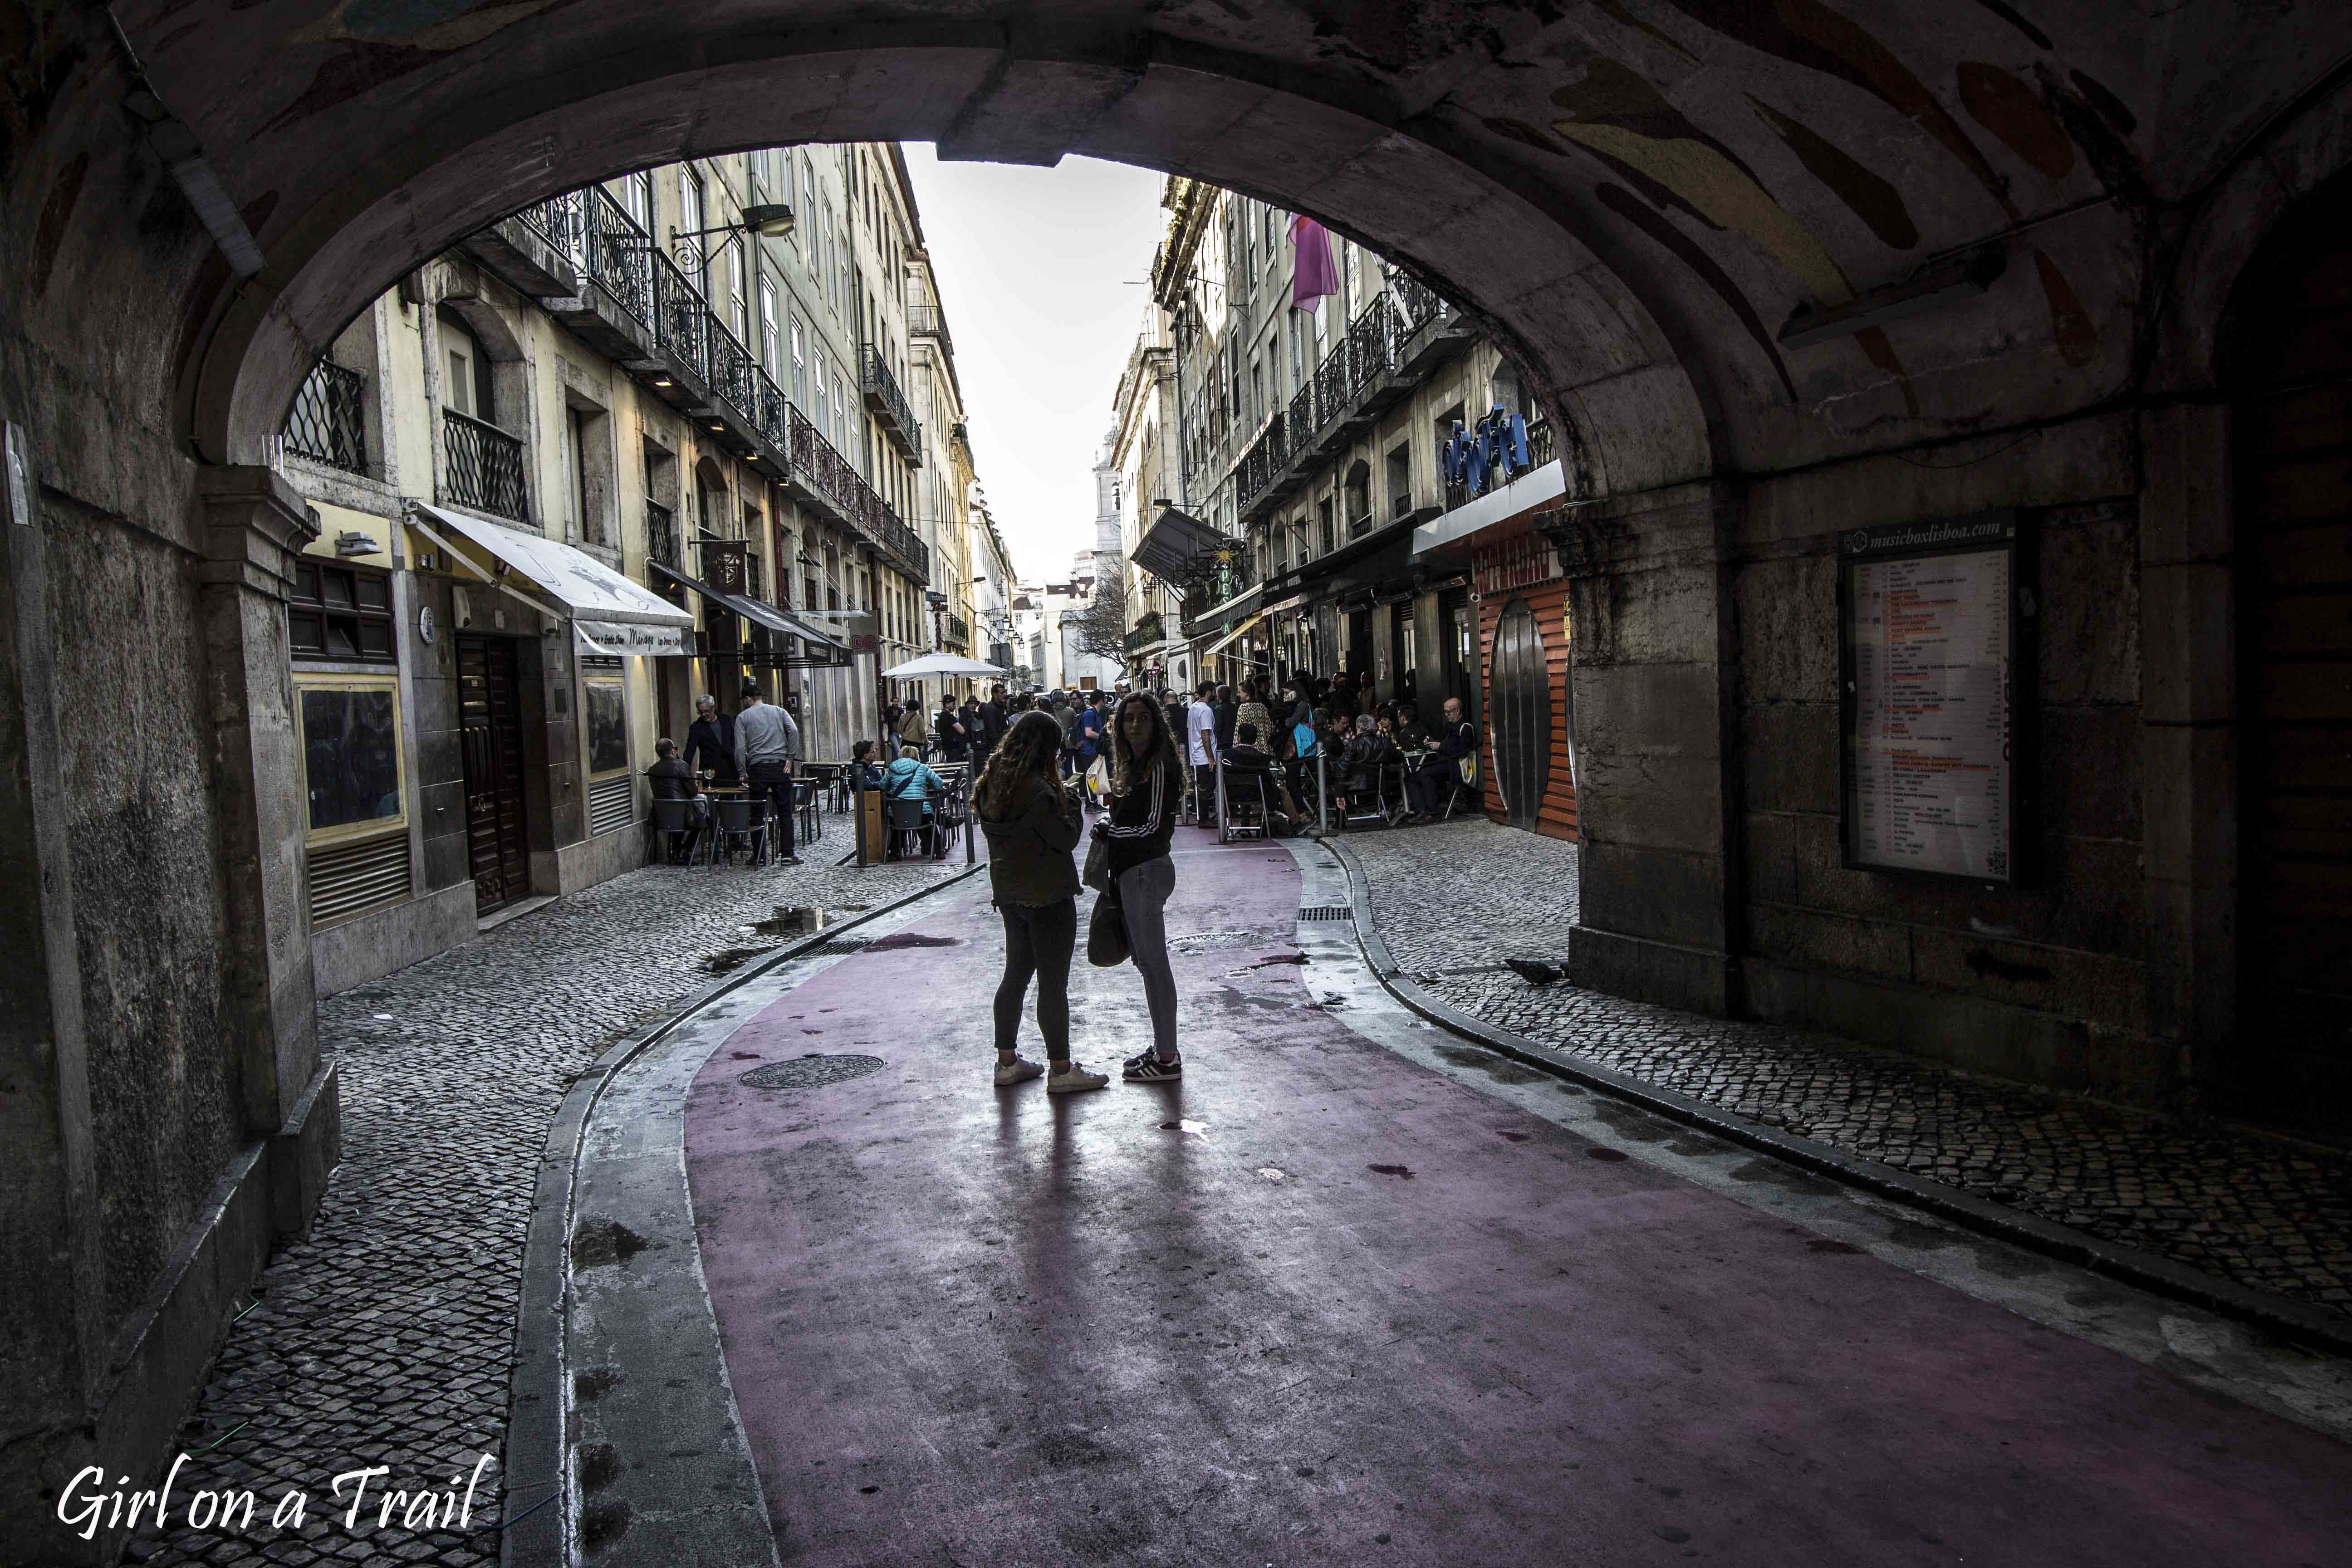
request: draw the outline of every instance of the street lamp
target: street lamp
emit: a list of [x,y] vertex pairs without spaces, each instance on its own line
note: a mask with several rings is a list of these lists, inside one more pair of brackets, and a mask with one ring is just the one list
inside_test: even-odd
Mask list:
[[[682,244],[715,235],[753,234],[769,238],[789,237],[796,226],[796,216],[789,204],[765,203],[742,205],[737,221],[691,231],[670,230],[670,249],[675,258]],[[698,246],[694,247],[700,270],[708,270],[713,253]],[[651,248],[650,239],[634,242],[639,247]]]

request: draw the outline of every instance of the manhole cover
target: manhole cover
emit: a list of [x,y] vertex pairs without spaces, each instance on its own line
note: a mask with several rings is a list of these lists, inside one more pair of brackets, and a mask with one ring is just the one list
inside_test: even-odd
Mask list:
[[813,1054],[797,1058],[764,1065],[741,1074],[740,1081],[753,1088],[774,1089],[800,1089],[828,1086],[863,1077],[879,1070],[886,1065],[882,1058],[855,1054]]
[[1167,944],[1171,952],[1192,953],[1252,947],[1265,944],[1269,940],[1265,932],[1252,929],[1214,931],[1189,934],[1170,939]]

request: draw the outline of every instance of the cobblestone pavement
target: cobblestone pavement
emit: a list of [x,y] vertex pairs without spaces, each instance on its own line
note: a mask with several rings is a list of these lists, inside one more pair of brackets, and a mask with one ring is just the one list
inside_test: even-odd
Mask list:
[[1538,986],[1501,965],[1507,956],[1563,963],[1577,908],[1574,847],[1478,819],[1347,838],[1365,869],[1379,932],[1402,970],[1448,1004],[1489,1025],[1769,1125],[2261,1289],[2352,1314],[2352,1158],[2226,1128],[2195,1129],[1800,1030],[1707,1017],[1631,1002],[1558,983]]
[[[857,871],[811,859],[798,868],[645,868],[572,897],[374,984],[328,1000],[319,1009],[322,1047],[341,1064],[342,1156],[308,1239],[278,1254],[256,1288],[257,1303],[233,1330],[183,1442],[189,1452],[215,1445],[181,1472],[174,1492],[250,1487],[259,1497],[254,1529],[134,1541],[131,1561],[220,1564],[342,1563],[496,1563],[499,1538],[491,1526],[541,1500],[504,1496],[500,1476],[521,1255],[541,1149],[568,1081],[629,1026],[791,936],[753,928],[791,907],[824,906],[829,922],[933,883],[961,868],[961,856],[943,866],[919,861]],[[382,1529],[376,1500],[389,1490],[458,1489],[487,1453],[468,1532],[402,1529],[400,1506]],[[383,1465],[352,1531],[330,1488],[333,1475]],[[308,1521],[299,1533],[268,1528],[268,1510],[289,1487],[309,1492]]]

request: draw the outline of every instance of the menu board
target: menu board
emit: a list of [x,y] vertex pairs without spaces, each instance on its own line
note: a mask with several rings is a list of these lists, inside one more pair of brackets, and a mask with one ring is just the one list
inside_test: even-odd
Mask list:
[[1843,542],[1845,862],[1851,866],[1937,874],[1995,883],[2017,880],[2013,852],[2019,801],[2013,702],[2016,687],[2016,534],[2011,515],[1999,515],[1854,531]]

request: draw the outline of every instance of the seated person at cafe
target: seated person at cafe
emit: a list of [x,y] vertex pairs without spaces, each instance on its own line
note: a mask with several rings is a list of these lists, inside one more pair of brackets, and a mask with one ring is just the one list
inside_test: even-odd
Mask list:
[[664,736],[656,742],[656,761],[645,771],[654,799],[695,802],[698,807],[690,813],[681,847],[668,858],[671,864],[683,864],[691,859],[693,848],[701,833],[708,808],[692,771],[679,757],[675,741]]
[[885,778],[883,769],[873,761],[877,743],[871,740],[860,740],[854,744],[852,754],[852,777],[857,789],[877,790],[884,787]]
[[1401,761],[1402,756],[1391,741],[1378,731],[1376,719],[1366,713],[1356,718],[1355,732],[1349,740],[1341,762],[1344,790],[1351,805],[1378,802],[1383,766]]
[[884,776],[882,789],[886,800],[913,800],[922,803],[924,821],[924,854],[941,855],[936,822],[935,800],[946,792],[945,781],[921,760],[919,748],[905,745]]
[[741,782],[736,756],[733,718],[718,712],[714,697],[706,694],[697,699],[698,716],[690,727],[684,759],[688,769],[707,775],[714,786],[732,788]]
[[1229,805],[1256,798],[1252,792],[1262,786],[1271,830],[1287,834],[1297,813],[1286,809],[1287,793],[1276,771],[1276,759],[1258,744],[1260,731],[1253,721],[1236,721],[1234,743],[1221,760],[1227,772],[1226,787]]
[[1454,785],[1462,785],[1461,763],[1465,758],[1475,757],[1478,742],[1477,726],[1466,721],[1463,703],[1456,698],[1448,698],[1444,704],[1444,724],[1436,739],[1436,749],[1409,775],[1407,789],[1415,821],[1426,822],[1435,818]]
[[1409,752],[1425,750],[1428,744],[1426,730],[1420,721],[1415,703],[1408,699],[1398,704],[1392,737],[1401,750]]

